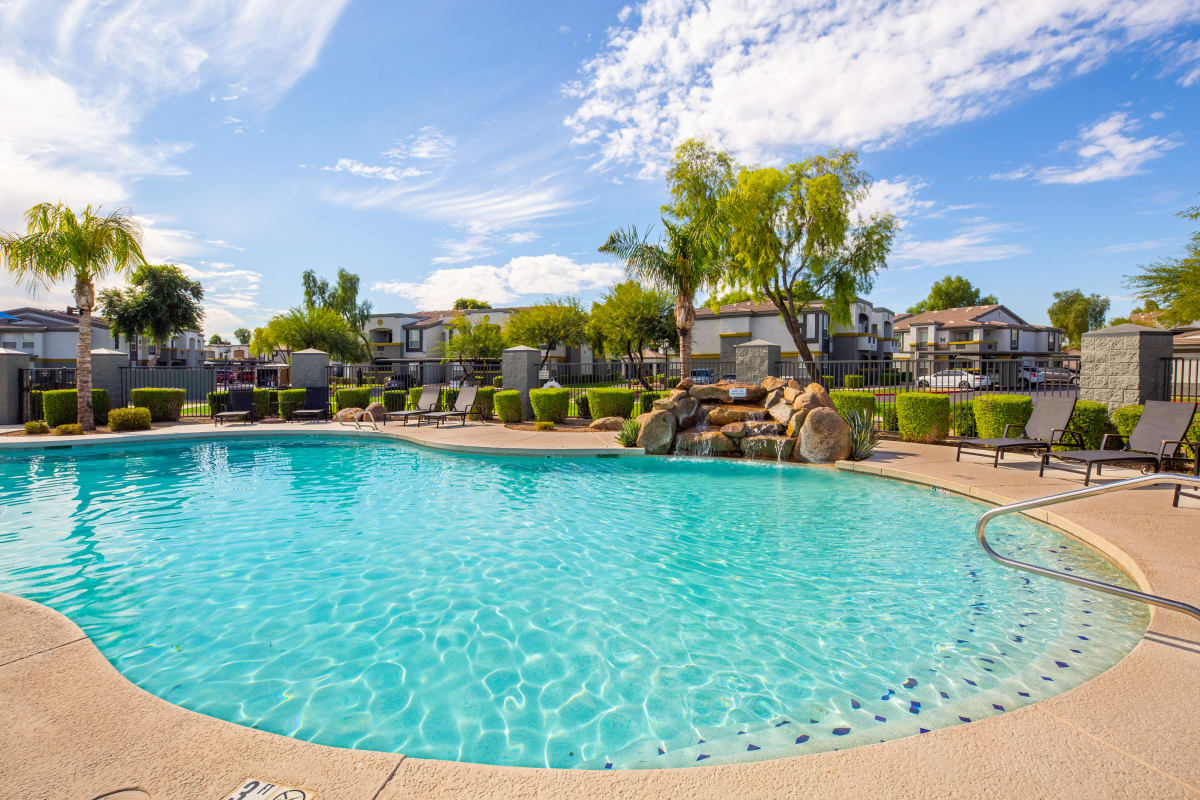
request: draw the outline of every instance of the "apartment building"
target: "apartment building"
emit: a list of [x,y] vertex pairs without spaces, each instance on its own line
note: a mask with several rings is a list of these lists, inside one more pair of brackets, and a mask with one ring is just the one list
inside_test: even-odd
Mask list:
[[[827,360],[889,360],[897,347],[893,336],[894,314],[890,309],[874,306],[868,301],[860,299],[851,304],[850,322],[846,324],[833,323],[825,305],[819,302],[806,306],[799,320],[808,347],[815,358]],[[762,339],[781,345],[781,358],[792,359],[799,355],[794,341],[774,304],[749,301],[722,306],[716,311],[706,307],[697,309],[693,333],[693,360],[734,362],[734,347],[751,340]]]
[[[19,350],[29,353],[38,367],[71,367],[75,365],[78,347],[79,318],[74,312],[22,307],[0,312],[0,347]],[[203,335],[197,330],[182,332],[163,345],[160,353],[158,345],[142,337],[129,340],[111,332],[105,318],[93,315],[91,319],[92,349],[116,349],[128,353],[132,364],[150,365],[197,366],[203,362]]]
[[1062,355],[1063,330],[1051,326],[1031,325],[1002,304],[955,308],[916,314],[903,314],[895,318],[894,331],[899,340],[895,359],[932,358],[936,360],[957,361],[1003,358],[1018,358],[1032,362],[1050,357]]

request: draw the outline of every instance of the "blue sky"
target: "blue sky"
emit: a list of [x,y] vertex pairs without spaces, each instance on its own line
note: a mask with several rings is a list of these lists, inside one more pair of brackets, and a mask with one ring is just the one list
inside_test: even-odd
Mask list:
[[[299,272],[353,270],[379,312],[437,308],[464,294],[510,305],[568,293],[592,299],[622,273],[595,249],[614,226],[653,223],[664,194],[661,173],[673,142],[696,134],[729,149],[744,163],[780,163],[834,146],[856,147],[877,183],[869,206],[896,212],[904,228],[870,299],[899,311],[925,295],[932,280],[962,273],[1032,322],[1044,322],[1052,291],[1077,288],[1113,297],[1113,314],[1130,309],[1121,280],[1139,264],[1179,251],[1189,229],[1173,213],[1200,200],[1200,6],[1190,0],[995,2],[929,0],[871,5],[742,0],[500,4],[285,1],[60,3],[0,0],[0,104],[11,110],[0,121],[0,230],[21,230],[21,210],[42,200],[129,206],[143,221],[150,258],[180,264],[207,286],[210,334],[255,325],[300,300]],[[0,276],[0,308],[30,302],[7,276]],[[60,291],[38,301],[66,305]]]

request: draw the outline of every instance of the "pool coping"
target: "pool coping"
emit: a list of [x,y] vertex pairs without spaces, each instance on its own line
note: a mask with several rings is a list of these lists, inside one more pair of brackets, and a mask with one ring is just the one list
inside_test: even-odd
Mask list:
[[[1069,691],[1018,710],[966,724],[866,747],[739,764],[664,770],[588,771],[501,767],[328,747],[247,728],[185,710],[137,688],[115,670],[75,624],[46,606],[0,594],[0,630],[17,632],[0,640],[0,710],[11,723],[0,728],[0,786],[41,786],[49,796],[90,798],[121,789],[137,787],[154,798],[176,796],[222,797],[248,776],[315,790],[317,798],[341,797],[388,800],[410,797],[762,797],[805,796],[939,797],[950,796],[1038,797],[1052,795],[1200,797],[1200,746],[1186,746],[1200,726],[1193,688],[1200,683],[1200,624],[1155,608],[1149,632],[1131,653],[1107,671]],[[1117,562],[1142,589],[1170,594],[1200,581],[1200,510],[1194,501],[1177,510],[1169,507],[1169,490],[1139,490],[1133,503],[1118,493],[1032,513]],[[1079,484],[1058,479],[1028,480],[1029,466],[1020,459],[997,472],[982,463],[953,464],[945,448],[887,442],[874,461],[838,464],[841,469],[929,485],[992,503],[1014,502]],[[159,439],[208,438],[212,432],[191,430]],[[528,452],[528,448],[505,448],[507,454],[570,455],[570,451]],[[271,435],[284,426],[263,426],[256,435]],[[117,434],[91,439],[98,444],[117,441]],[[1151,527],[1171,548],[1145,534]]]

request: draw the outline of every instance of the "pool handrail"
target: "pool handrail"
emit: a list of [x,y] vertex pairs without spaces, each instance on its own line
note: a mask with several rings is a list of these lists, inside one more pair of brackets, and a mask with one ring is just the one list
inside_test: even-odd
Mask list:
[[977,538],[985,553],[994,560],[1007,566],[1091,589],[1157,606],[1189,615],[1200,621],[1200,608],[1183,602],[1118,586],[1089,578],[1069,574],[1002,556],[992,549],[986,539],[986,527],[990,521],[1002,515],[1034,509],[1131,488],[1175,483],[1177,495],[1181,484],[1200,488],[1200,477],[1173,473],[1155,473],[1105,484],[1092,486],[1001,506],[989,510],[980,517],[976,525]]

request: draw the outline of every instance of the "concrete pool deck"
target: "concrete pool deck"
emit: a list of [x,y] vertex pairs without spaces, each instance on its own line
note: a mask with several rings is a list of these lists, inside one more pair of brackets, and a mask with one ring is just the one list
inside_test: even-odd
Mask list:
[[[497,767],[326,747],[246,728],[184,710],[135,687],[114,670],[77,626],[51,609],[0,594],[0,754],[0,798],[92,798],[123,789],[139,789],[153,798],[225,798],[248,777],[309,789],[319,799],[399,800],[403,798],[774,798],[1109,797],[1200,798],[1200,624],[1179,614],[1154,609],[1148,634],[1128,656],[1106,672],[1068,692],[1009,713],[873,746],[736,765],[636,771],[580,771]],[[1172,509],[1169,487],[1115,493],[1033,512],[1096,548],[1123,567],[1143,589],[1195,603],[1200,595],[1200,500],[1188,498]],[[922,483],[994,502],[1010,502],[1080,487],[1079,477],[1062,471],[1039,481],[1035,458],[1011,455],[999,470],[971,455],[956,465],[953,448],[885,442],[873,460],[839,467]],[[467,450],[477,443],[483,452],[595,453],[617,449],[600,441],[585,447],[563,441],[592,434],[528,432],[478,425],[473,435],[421,428],[422,444]],[[290,429],[310,433],[338,426],[263,425],[239,430],[257,436]],[[85,437],[97,443],[176,438],[155,433]],[[0,447],[28,446],[28,437],[2,437]],[[1127,470],[1104,471],[1103,482],[1136,474]],[[206,426],[188,425],[182,436],[209,435]],[[48,444],[67,444],[72,437],[29,437]],[[239,426],[229,426],[220,435],[236,436]]]

